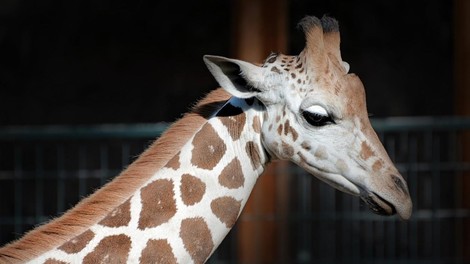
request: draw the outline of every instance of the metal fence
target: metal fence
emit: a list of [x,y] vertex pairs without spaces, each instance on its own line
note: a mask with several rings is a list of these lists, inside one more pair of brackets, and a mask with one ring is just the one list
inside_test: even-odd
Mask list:
[[[256,231],[250,234],[255,254],[248,262],[253,263],[465,263],[470,261],[464,250],[470,243],[464,236],[469,233],[470,211],[468,204],[470,187],[465,184],[465,178],[470,176],[469,149],[465,149],[465,139],[470,137],[470,119],[454,118],[397,118],[373,120],[373,124],[392,159],[408,182],[415,210],[410,221],[404,223],[395,217],[383,217],[372,214],[357,198],[343,194],[324,184],[294,165],[276,164],[274,190],[283,189],[283,195],[277,195],[275,204],[279,204],[272,213],[264,214],[256,207],[263,194],[258,192],[251,198],[255,207],[251,213],[244,213],[238,221],[244,223],[250,222],[260,227],[271,226],[268,242],[264,233]],[[134,159],[157,136],[164,130],[165,124],[151,125],[124,125],[120,126],[7,128],[0,129],[0,244],[5,243],[19,237],[34,226],[62,213],[115,176]],[[243,241],[238,233],[238,223],[210,260],[211,263],[240,263],[239,248]],[[266,259],[265,250],[272,256]]]

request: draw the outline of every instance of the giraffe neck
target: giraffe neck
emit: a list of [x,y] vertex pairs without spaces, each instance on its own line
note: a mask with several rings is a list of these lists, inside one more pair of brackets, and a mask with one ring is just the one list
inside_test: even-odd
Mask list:
[[208,120],[167,164],[155,174],[128,199],[97,223],[81,234],[34,260],[35,263],[50,260],[69,262],[78,260],[91,263],[128,261],[129,262],[143,262],[152,259],[158,262],[202,263],[210,256],[234,225],[250,194],[258,177],[263,171],[268,160],[261,143],[262,108],[257,101],[232,98],[216,115]]

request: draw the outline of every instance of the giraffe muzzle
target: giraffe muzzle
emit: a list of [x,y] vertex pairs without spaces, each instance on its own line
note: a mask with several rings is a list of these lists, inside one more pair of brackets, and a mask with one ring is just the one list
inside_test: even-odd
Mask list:
[[387,216],[396,214],[396,210],[394,206],[389,202],[377,194],[372,192],[364,196],[361,196],[361,199],[368,205],[370,210],[375,213],[379,215],[387,215]]
[[412,204],[409,192],[405,182],[402,177],[396,174],[391,174],[387,181],[381,185],[372,185],[367,188],[362,187],[360,197],[369,207],[374,213],[381,215],[392,215],[396,214],[403,220],[407,220],[410,218],[412,211]]

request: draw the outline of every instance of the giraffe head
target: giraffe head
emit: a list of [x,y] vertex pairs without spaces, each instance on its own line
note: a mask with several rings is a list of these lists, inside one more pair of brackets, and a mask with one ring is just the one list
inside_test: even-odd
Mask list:
[[261,66],[238,60],[215,56],[205,56],[204,60],[209,69],[221,86],[235,97],[244,98],[257,98],[265,107],[261,135],[264,148],[274,158],[291,160],[315,176],[342,191],[361,197],[375,213],[387,215],[397,214],[403,219],[407,219],[411,216],[412,204],[406,183],[390,159],[369,121],[363,84],[355,74],[348,74],[349,65],[342,60],[340,52],[340,40],[338,23],[333,18],[323,17],[321,20],[315,17],[306,17],[299,24],[306,36],[306,46],[299,56],[288,56],[280,54],[271,54]]

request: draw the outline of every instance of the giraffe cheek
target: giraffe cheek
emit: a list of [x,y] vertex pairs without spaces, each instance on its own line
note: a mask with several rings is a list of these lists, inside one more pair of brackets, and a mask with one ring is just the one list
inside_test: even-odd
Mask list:
[[335,165],[338,170],[339,173],[343,175],[344,175],[349,172],[349,167],[345,160],[341,159],[338,159]]
[[282,141],[281,146],[280,157],[284,159],[291,159],[293,157],[294,153],[294,149],[291,144],[286,143],[288,142]]
[[370,146],[366,141],[363,141],[361,144],[361,146],[360,157],[365,161],[369,159],[371,157],[376,155]]
[[322,146],[319,146],[315,151],[314,153],[314,157],[319,160],[327,160],[329,157],[326,147]]

